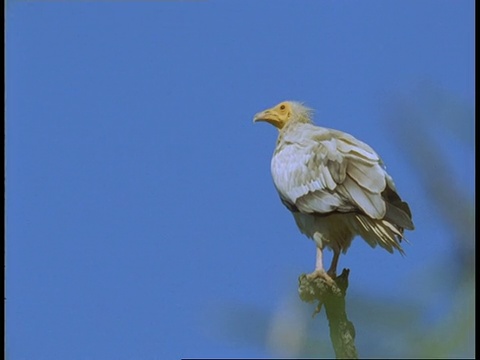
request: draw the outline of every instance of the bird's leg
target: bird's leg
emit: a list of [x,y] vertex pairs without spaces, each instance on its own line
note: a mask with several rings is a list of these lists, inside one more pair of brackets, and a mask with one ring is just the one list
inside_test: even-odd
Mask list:
[[313,279],[319,277],[326,281],[329,285],[333,285],[335,283],[334,282],[331,276],[324,270],[323,263],[323,253],[321,248],[317,246],[317,249],[316,264],[314,272],[311,273],[306,276],[310,279]]
[[315,271],[320,270],[324,270],[323,263],[323,253],[320,247],[317,247],[316,260],[316,262]]
[[336,271],[340,254],[340,252],[341,251],[333,249],[333,254],[334,252],[331,265],[328,271],[326,272],[333,278],[337,277],[336,276]]

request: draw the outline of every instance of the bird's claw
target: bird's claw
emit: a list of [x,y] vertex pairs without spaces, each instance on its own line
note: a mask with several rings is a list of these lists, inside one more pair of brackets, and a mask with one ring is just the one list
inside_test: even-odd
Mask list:
[[[308,280],[313,280],[317,278],[320,278],[324,280],[327,284],[331,286],[335,285],[335,282],[330,274],[325,271],[326,270],[320,269],[318,269],[307,275],[306,276]],[[334,273],[333,276],[334,277],[335,277]]]

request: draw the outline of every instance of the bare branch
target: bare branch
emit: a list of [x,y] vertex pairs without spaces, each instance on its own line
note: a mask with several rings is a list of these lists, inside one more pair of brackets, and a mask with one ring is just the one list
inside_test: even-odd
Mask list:
[[302,274],[299,278],[299,294],[302,301],[311,302],[318,301],[317,307],[313,316],[320,312],[322,305],[325,309],[329,323],[330,331],[330,336],[337,359],[358,359],[358,354],[355,345],[355,329],[353,323],[348,320],[345,305],[345,299],[348,282],[349,269],[344,269],[341,275],[335,279],[335,284],[331,285],[324,279],[319,277],[311,279],[306,274]]

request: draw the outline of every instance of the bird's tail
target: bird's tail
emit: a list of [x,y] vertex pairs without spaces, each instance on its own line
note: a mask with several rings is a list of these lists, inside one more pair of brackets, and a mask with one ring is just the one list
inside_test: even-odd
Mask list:
[[378,245],[392,253],[396,248],[403,256],[404,252],[400,244],[400,240],[404,239],[403,234],[403,229],[401,229],[385,219],[373,219],[367,216],[359,214],[355,215],[358,227],[357,230],[359,234],[370,246],[374,247]]
[[396,249],[402,254],[404,254],[403,250],[400,244],[401,240],[406,240],[403,235],[404,229],[413,230],[414,226],[412,219],[412,215],[408,204],[402,200],[396,191],[395,186],[391,177],[387,175],[387,185],[382,194],[382,196],[386,204],[386,209],[385,216],[381,219],[374,219],[364,215],[360,214],[355,215],[357,226],[357,231],[365,240],[370,246],[374,247],[378,245],[384,248],[391,253]]
[[414,224],[413,224],[411,211],[408,204],[402,200],[396,191],[395,185],[392,178],[387,175],[386,179],[387,185],[384,191],[383,190],[382,196],[386,204],[386,211],[384,219],[393,225],[403,234],[404,229],[410,230],[414,230]]

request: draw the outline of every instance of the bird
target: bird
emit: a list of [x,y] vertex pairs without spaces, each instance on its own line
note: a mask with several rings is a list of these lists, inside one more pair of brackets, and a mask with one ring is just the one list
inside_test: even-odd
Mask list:
[[[404,254],[400,241],[404,240],[404,230],[414,230],[410,207],[398,194],[393,180],[380,157],[370,146],[351,135],[341,131],[314,125],[312,117],[314,111],[299,101],[284,101],[273,107],[254,114],[253,122],[268,122],[278,129],[278,136],[271,162],[271,172],[274,184],[282,203],[292,214],[300,232],[315,242],[316,248],[315,270],[307,276],[311,278],[321,277],[331,284],[336,277],[338,262],[341,253],[346,253],[355,237],[360,235],[372,248],[378,245],[393,254],[394,250]],[[323,253],[326,248],[334,252],[329,270],[325,271],[323,260]]]

